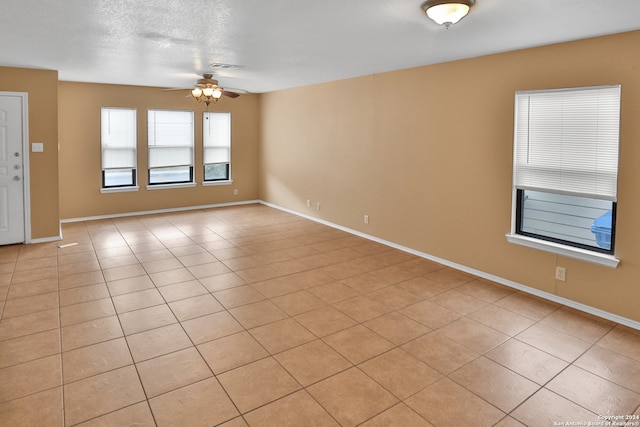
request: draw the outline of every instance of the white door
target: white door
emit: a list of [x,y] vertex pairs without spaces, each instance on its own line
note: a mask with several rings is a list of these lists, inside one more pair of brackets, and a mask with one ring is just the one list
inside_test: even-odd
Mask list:
[[23,118],[23,97],[18,95],[0,95],[0,245],[25,242],[25,210],[24,187]]

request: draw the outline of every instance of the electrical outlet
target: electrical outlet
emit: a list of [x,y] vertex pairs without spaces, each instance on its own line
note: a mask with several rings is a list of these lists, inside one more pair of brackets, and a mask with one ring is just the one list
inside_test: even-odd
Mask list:
[[319,201],[318,203],[317,201],[316,205],[316,209],[319,211],[321,206]]
[[312,200],[308,199],[307,198],[306,203],[307,208],[310,208],[311,206],[311,201]]
[[364,222],[365,224],[369,224],[369,217],[368,215],[364,215]]
[[556,266],[556,271],[555,276],[556,280],[565,281],[566,279],[566,268],[558,266]]
[[238,195],[238,189],[233,189],[233,195],[236,196]]

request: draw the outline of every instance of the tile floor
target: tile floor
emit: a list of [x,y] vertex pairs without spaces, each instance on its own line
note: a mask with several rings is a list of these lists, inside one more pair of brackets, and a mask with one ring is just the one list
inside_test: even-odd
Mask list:
[[561,423],[598,421],[598,415],[640,415],[640,332],[442,266],[435,263],[262,205],[244,206],[66,224],[62,243],[0,247],[0,426],[70,426],[217,426],[553,426]]

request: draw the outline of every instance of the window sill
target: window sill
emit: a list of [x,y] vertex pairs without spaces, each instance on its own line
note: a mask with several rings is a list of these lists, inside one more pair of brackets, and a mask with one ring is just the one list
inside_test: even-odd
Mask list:
[[129,192],[133,192],[138,191],[140,187],[138,186],[130,186],[128,187],[116,187],[102,188],[101,187],[100,192],[104,194],[112,193]]
[[218,181],[205,181],[201,184],[204,186],[216,186],[231,185],[233,182],[233,180],[222,180]]
[[165,184],[161,184],[147,185],[146,188],[148,190],[159,190],[166,189],[185,188],[189,188],[196,187],[196,183],[194,182],[190,182],[192,183],[183,183]]
[[588,262],[605,266],[611,268],[617,268],[620,260],[611,255],[603,254],[583,249],[577,248],[537,239],[515,234],[507,234],[506,237],[509,242],[515,244],[548,252]]

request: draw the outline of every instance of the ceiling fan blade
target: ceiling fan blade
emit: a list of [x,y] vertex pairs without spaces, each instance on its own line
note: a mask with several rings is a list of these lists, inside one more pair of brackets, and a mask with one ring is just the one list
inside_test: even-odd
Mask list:
[[194,88],[190,87],[192,88],[166,88],[160,90],[162,91],[177,91],[188,90],[190,91]]
[[222,91],[223,95],[224,95],[231,98],[236,98],[240,96],[240,94],[235,92],[224,90]]
[[240,95],[245,94],[250,94],[250,92],[246,90],[237,88],[229,87],[225,87],[224,90],[236,93]]

